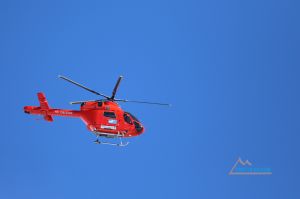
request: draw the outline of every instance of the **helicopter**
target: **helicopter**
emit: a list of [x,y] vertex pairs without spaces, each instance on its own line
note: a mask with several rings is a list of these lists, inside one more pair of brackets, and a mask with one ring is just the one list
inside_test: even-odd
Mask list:
[[[127,146],[130,142],[123,142],[121,138],[128,138],[138,136],[145,132],[145,128],[139,120],[132,114],[123,110],[119,105],[118,102],[127,102],[170,106],[170,104],[153,102],[119,99],[115,98],[118,89],[123,76],[119,76],[119,77],[110,96],[102,94],[74,81],[64,76],[58,75],[58,77],[64,80],[90,92],[103,98],[103,99],[76,101],[70,102],[70,104],[80,104],[80,110],[71,110],[52,108],[49,105],[45,95],[43,92],[36,93],[41,106],[25,106],[23,111],[27,114],[42,115],[44,119],[49,122],[53,122],[53,116],[57,116],[79,118],[84,122],[88,130],[95,134],[96,137],[95,144],[104,144],[116,146]],[[119,143],[115,142],[108,142],[100,141],[99,137],[119,139]]]

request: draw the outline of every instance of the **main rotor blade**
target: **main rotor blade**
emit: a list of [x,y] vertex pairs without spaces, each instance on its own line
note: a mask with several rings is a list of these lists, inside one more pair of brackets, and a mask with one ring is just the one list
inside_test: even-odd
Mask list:
[[121,99],[116,99],[113,101],[125,102],[140,103],[146,104],[159,105],[167,106],[171,106],[171,104],[163,103],[152,102],[142,101],[131,100]]
[[87,100],[83,101],[74,101],[69,103],[73,105],[74,104],[79,104],[87,102],[98,102],[102,100]]
[[119,76],[119,77],[115,86],[112,93],[111,99],[114,100],[116,93],[118,89],[120,83],[123,77],[124,76]]
[[71,83],[84,89],[97,95],[99,95],[108,99],[109,99],[109,97],[103,94],[97,92],[82,85],[66,77],[59,75],[58,76],[58,77]]

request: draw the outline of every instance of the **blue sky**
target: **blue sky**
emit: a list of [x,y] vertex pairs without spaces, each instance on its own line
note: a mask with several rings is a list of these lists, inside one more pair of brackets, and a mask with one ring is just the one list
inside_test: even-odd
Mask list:
[[[45,199],[80,198],[282,198],[300,198],[298,186],[299,170],[299,88],[300,18],[298,1],[233,1],[157,1],[0,1],[0,60],[2,103],[0,158],[0,198],[12,199],[17,198]],[[120,98],[166,102],[173,103],[171,108],[133,104],[120,104],[123,108],[135,114],[144,124],[146,131],[141,137],[131,138],[129,147],[121,148],[93,144],[94,137],[80,120],[55,117],[53,124],[23,113],[22,108],[26,105],[38,105],[36,93],[42,91],[47,95],[50,106],[57,108],[76,109],[80,107],[68,105],[68,101],[92,99],[96,96],[58,79],[57,74],[65,75],[98,91],[110,94],[118,75],[124,75],[118,94]],[[229,171],[239,156],[259,167],[272,168],[273,176],[228,176]]]

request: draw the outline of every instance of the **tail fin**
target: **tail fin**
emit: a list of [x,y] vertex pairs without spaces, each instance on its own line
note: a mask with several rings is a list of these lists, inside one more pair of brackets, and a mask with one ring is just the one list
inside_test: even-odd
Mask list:
[[24,108],[24,112],[28,114],[43,115],[44,119],[47,121],[52,122],[53,120],[53,116],[73,117],[81,118],[81,111],[75,110],[56,109],[51,108],[49,105],[45,96],[42,92],[38,93],[37,94],[38,98],[40,105],[41,106],[25,106]]
[[47,100],[45,96],[42,92],[38,92],[40,93],[37,93],[38,99],[39,100],[41,109],[46,109],[47,110],[51,108],[49,106]]
[[[44,94],[45,93],[40,92],[38,94],[37,92],[38,99],[40,103],[40,106],[41,110],[49,110],[50,108],[48,104],[48,102]],[[53,118],[52,116],[47,114],[47,111],[45,111],[44,118],[46,121],[53,122]]]
[[44,115],[44,119],[47,121],[52,122],[54,121],[52,116],[50,115]]
[[48,110],[50,110],[48,103],[44,94],[40,92],[41,93],[37,93],[38,99],[40,103],[40,106],[25,106],[24,108],[24,112],[28,114],[39,114],[43,115],[45,120],[51,122],[53,121],[53,117],[52,116],[48,114]]

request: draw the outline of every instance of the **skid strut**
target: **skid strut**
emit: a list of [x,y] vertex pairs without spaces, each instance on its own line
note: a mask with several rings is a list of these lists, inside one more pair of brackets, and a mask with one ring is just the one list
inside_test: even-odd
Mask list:
[[123,142],[121,137],[124,135],[121,134],[119,134],[115,137],[118,137],[120,142],[118,143],[104,142],[99,140],[99,135],[97,135],[97,139],[93,142],[96,144],[101,144],[115,146],[122,146],[120,147],[126,146],[130,143],[128,142]]

